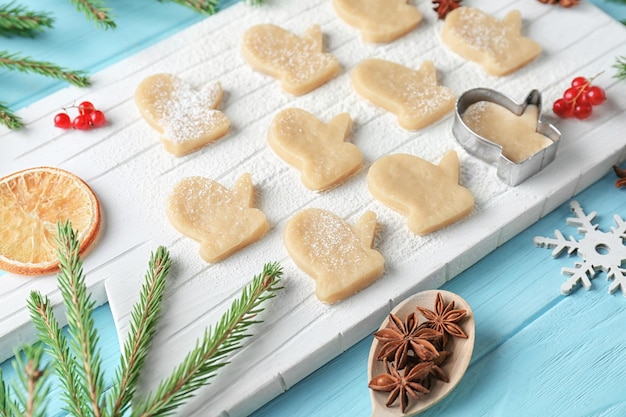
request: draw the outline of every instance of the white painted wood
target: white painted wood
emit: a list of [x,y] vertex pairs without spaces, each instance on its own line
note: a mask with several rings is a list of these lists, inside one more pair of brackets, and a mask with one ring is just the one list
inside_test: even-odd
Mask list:
[[[545,52],[531,65],[504,79],[487,76],[476,65],[465,62],[442,46],[430,1],[416,2],[426,18],[416,31],[389,45],[363,45],[357,32],[338,19],[329,1],[315,0],[304,2],[277,0],[259,9],[238,4],[94,76],[94,85],[90,90],[65,89],[21,111],[30,128],[20,133],[1,133],[2,148],[0,175],[33,165],[58,165],[86,179],[102,200],[106,224],[102,238],[85,263],[89,286],[95,291],[98,304],[104,301],[103,281],[122,341],[127,331],[127,321],[151,250],[162,244],[169,247],[175,262],[168,289],[164,316],[146,371],[142,375],[144,392],[152,387],[174,367],[208,326],[216,322],[232,300],[266,261],[280,260],[285,268],[284,291],[266,308],[264,323],[254,328],[255,334],[229,365],[179,415],[246,415],[375,329],[393,305],[416,291],[439,286],[592,182],[626,156],[623,135],[626,130],[626,86],[611,79],[613,57],[626,54],[626,30],[587,2],[570,11],[532,1],[466,1],[500,16],[517,7],[524,17],[524,33],[542,43]],[[353,92],[349,82],[349,72],[363,57],[381,57],[416,68],[425,58],[435,61],[441,82],[459,93],[474,87],[491,87],[519,100],[535,87],[542,91],[546,110],[576,76],[605,72],[597,82],[606,88],[610,98],[588,121],[555,120],[564,134],[555,161],[545,170],[514,189],[500,183],[493,168],[466,154],[450,136],[451,116],[419,132],[407,132],[397,127],[394,117],[367,103]],[[314,282],[298,270],[288,257],[281,238],[284,225],[293,213],[305,207],[325,207],[354,223],[366,209],[375,211],[382,226],[375,244],[387,259],[385,276],[362,292],[334,306],[321,305],[314,296]],[[182,237],[168,224],[162,208],[173,183],[190,174],[211,177],[230,187],[242,172],[250,172],[259,197],[259,206],[266,214],[273,228],[264,239],[216,265],[207,265],[197,256],[198,244]],[[449,148],[458,150],[462,166],[461,180],[476,196],[476,210],[469,218],[424,238],[412,235],[406,228],[405,219],[371,198],[364,184],[368,167],[382,154],[410,152],[436,163]],[[223,110],[233,123],[233,132],[220,141],[192,155],[176,159],[163,150],[156,135],[140,117],[132,99],[135,87],[144,77],[160,71],[172,72],[198,86],[220,80],[226,93]],[[266,132],[272,118],[280,109],[301,106],[326,121],[347,110],[356,122],[350,139],[364,152],[364,170],[334,191],[316,194],[307,190],[299,183],[299,174],[287,167],[266,145]],[[321,23],[328,48],[344,66],[340,76],[313,92],[298,98],[282,93],[276,81],[252,71],[239,56],[239,39],[248,26],[270,21],[301,34],[312,23]],[[10,347],[30,336],[24,300],[35,287],[59,303],[53,277],[30,279],[6,275],[0,293],[0,357],[10,356]],[[89,132],[50,131],[49,125],[56,108],[88,97],[105,110],[111,122],[107,127]]]

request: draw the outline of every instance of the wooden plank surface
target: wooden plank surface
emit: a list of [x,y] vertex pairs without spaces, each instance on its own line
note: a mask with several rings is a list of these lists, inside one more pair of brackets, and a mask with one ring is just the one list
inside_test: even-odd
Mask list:
[[[545,182],[537,181],[535,190],[528,191],[528,196],[532,202],[528,207],[532,208],[531,218],[524,219],[524,221],[532,222],[541,215],[545,213],[575,192],[583,188],[604,172],[607,166],[621,158],[609,149],[603,154],[607,157],[599,164],[593,160],[586,159],[586,152],[595,150],[599,146],[595,143],[587,147],[584,138],[594,134],[606,134],[610,137],[621,128],[619,115],[623,114],[624,102],[617,99],[610,104],[615,107],[606,112],[602,112],[592,123],[574,124],[569,124],[565,126],[559,126],[563,130],[569,127],[568,136],[576,146],[562,148],[563,154],[569,163],[575,165],[574,169],[565,169],[569,166],[564,163],[554,175],[573,172],[565,182],[562,178],[554,182],[552,177],[546,176]],[[357,340],[368,331],[371,323],[367,322],[354,329],[348,329],[346,339],[337,341],[332,335],[333,340],[323,339],[324,334],[311,333],[310,337],[326,345],[329,350],[323,349],[315,352],[316,357],[308,357],[298,365],[297,369],[291,370],[291,374],[284,372],[287,377],[283,376],[285,386],[289,386],[328,359],[347,347],[353,341]],[[583,71],[588,72],[605,67],[611,63],[609,53],[619,53],[620,46],[623,50],[624,39],[618,36],[613,39],[613,43],[609,42],[601,48],[591,53],[586,53],[584,57],[576,56],[575,51],[564,51],[561,57],[574,67],[565,66],[560,69],[566,77],[572,75],[569,71]],[[457,267],[452,268],[452,272],[446,272],[442,277],[455,275],[458,271],[523,228],[525,224],[523,223],[513,228],[509,228],[507,232],[496,236],[486,245],[477,252],[476,259],[461,259]],[[600,25],[591,25],[590,29],[598,29],[596,36],[586,36],[583,32],[573,40],[583,42],[580,50],[589,51],[593,50],[592,46],[600,39],[606,38],[618,26],[610,24],[606,19],[609,28],[604,31],[600,30],[600,26],[606,26],[604,19]],[[558,83],[558,75],[551,74],[549,79],[545,80],[546,90],[553,95],[560,93],[561,87]],[[123,270],[130,275],[140,276],[144,265],[130,265],[124,263]],[[140,257],[136,252],[141,252],[145,255],[151,248],[146,245],[129,248],[131,256]],[[511,91],[525,91],[527,80],[533,78],[527,74],[528,79],[522,79],[519,83],[513,83]],[[613,84],[607,89],[612,97],[619,96],[619,85]],[[553,36],[556,32],[537,24],[533,29],[546,31],[545,36]],[[283,387],[280,383],[279,386],[267,387],[271,391],[260,393],[266,395],[273,395],[276,388],[282,391]],[[99,271],[105,270],[100,275],[111,274],[113,269],[118,270],[119,266],[112,266],[108,271],[106,264]],[[544,200],[537,198],[537,194],[544,193],[551,196],[556,192],[556,197]],[[558,44],[551,45],[548,41],[548,51],[553,46],[552,52],[558,52]],[[598,130],[599,125],[608,126],[607,130]],[[582,9],[583,16],[588,16],[589,10]],[[124,284],[123,288],[125,292],[129,292],[129,286]],[[494,87],[504,88],[504,84],[498,83]],[[486,209],[482,215],[487,216],[490,212]],[[126,111],[129,107],[123,107],[119,112]],[[102,150],[97,150],[88,155],[93,155]],[[544,15],[538,14],[533,17],[540,18]],[[85,152],[90,144],[84,144]],[[481,213],[477,213],[476,218],[480,217]],[[45,116],[49,119],[49,115],[44,112]],[[62,93],[60,97],[68,97]],[[581,173],[589,174],[581,177]],[[126,65],[123,70],[129,70]],[[610,147],[612,140],[608,140]],[[545,67],[550,65],[544,62]],[[540,192],[534,193],[538,188]],[[381,311],[378,315],[384,315]],[[70,92],[75,95],[76,91]],[[398,295],[397,300],[402,296]],[[179,45],[174,42],[174,46]],[[55,96],[55,100],[60,99]],[[606,58],[603,62],[602,57]],[[49,111],[48,107],[45,111]]]

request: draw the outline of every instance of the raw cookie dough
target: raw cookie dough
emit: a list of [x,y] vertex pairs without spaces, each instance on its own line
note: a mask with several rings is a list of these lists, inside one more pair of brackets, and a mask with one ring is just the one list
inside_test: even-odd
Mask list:
[[521,35],[521,13],[516,10],[509,12],[502,21],[489,15],[478,9],[467,7],[460,7],[447,14],[442,33],[443,42],[453,51],[468,60],[476,62],[481,65],[487,73],[498,76],[506,75],[524,66],[536,58],[541,53],[541,46],[531,39]]
[[269,229],[269,225],[263,212],[254,208],[254,192],[250,174],[243,174],[231,190],[210,179],[199,177],[187,177],[175,186],[169,198],[166,211],[169,221],[182,234],[200,242],[200,256],[207,262],[217,262],[227,257],[236,251],[260,239]]
[[319,25],[314,25],[309,28],[303,37],[298,36],[275,25],[269,24],[261,24],[248,29],[244,35],[241,51],[244,58],[254,69],[267,74],[281,81],[281,87],[284,91],[296,95],[303,95],[317,88],[336,76],[340,69],[339,63],[333,55],[323,52],[323,36]]
[[381,107],[397,115],[399,125],[408,130],[416,130],[432,124],[453,110],[456,98],[454,93],[447,87],[438,86],[436,70],[432,62],[426,60],[417,71],[393,62],[377,59],[366,59],[357,65],[351,75],[352,84],[357,93],[370,101],[377,106]]
[[539,111],[537,106],[529,105],[520,117],[504,107],[491,102],[481,101],[468,106],[462,117],[463,122],[474,132],[488,140],[501,146],[503,155],[512,162],[521,163],[553,143],[550,139],[536,131],[539,117]]
[[284,242],[290,256],[299,268],[316,280],[316,296],[321,302],[334,303],[350,296],[371,284],[383,273],[384,259],[380,253],[372,248],[376,227],[376,214],[368,210],[360,219],[357,225],[351,226],[338,216],[326,210],[311,208],[299,212],[287,223],[284,234]]
[[346,141],[353,123],[348,113],[343,113],[336,116],[327,125],[311,114],[299,108],[290,108],[282,111],[276,115],[270,127],[268,138],[269,145],[277,155],[290,165],[301,171],[301,181],[309,189],[318,191],[327,189],[335,186],[360,169],[362,161],[362,154],[356,146]]
[[423,18],[419,10],[405,0],[333,0],[333,5],[336,12],[345,22],[361,31],[362,38],[364,42],[378,43],[391,42],[405,35],[417,27]]
[[374,162],[367,175],[368,188],[373,197],[389,207],[407,216],[409,229],[415,234],[424,235],[433,232],[451,224],[463,218],[471,213],[475,201],[469,190],[458,184],[459,178],[459,161],[455,151],[450,151],[444,155],[438,166],[413,155],[403,154],[397,154],[385,156]]
[[167,151],[177,156],[181,156],[197,150],[227,134],[230,127],[230,121],[221,111],[216,110],[222,100],[222,89],[220,83],[214,83],[199,91],[194,90],[186,82],[171,74],[155,74],[144,79],[137,88],[135,94],[135,101],[141,114],[148,124],[162,135],[161,139]]

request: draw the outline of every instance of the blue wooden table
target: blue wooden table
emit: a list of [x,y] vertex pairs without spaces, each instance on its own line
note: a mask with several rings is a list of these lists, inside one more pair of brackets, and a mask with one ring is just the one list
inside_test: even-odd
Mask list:
[[[565,277],[560,272],[562,267],[573,267],[577,257],[552,259],[551,250],[534,247],[534,236],[552,236],[556,228],[581,240],[575,228],[565,224],[571,214],[567,202],[442,287],[463,296],[472,306],[476,321],[476,344],[470,368],[458,387],[449,397],[422,415],[429,416],[559,416],[626,416],[624,389],[626,385],[626,337],[623,330],[626,319],[626,300],[619,291],[608,296],[606,274],[601,274],[594,280],[590,292],[580,288],[567,298],[558,292]],[[110,1],[119,27],[113,31],[98,31],[78,14],[68,2],[55,2],[53,9],[47,0],[28,0],[30,8],[53,11],[57,27],[35,39],[2,39],[0,48],[90,72],[98,71],[204,18],[173,3],[158,4],[152,0]],[[322,416],[366,416],[371,414],[367,381],[367,358],[372,336],[366,338],[274,400],[258,410],[253,416],[291,417]],[[615,174],[609,171],[601,180],[574,197],[587,212],[598,211],[597,222],[603,231],[614,225],[613,214],[626,218],[626,190],[614,188]],[[15,109],[19,109],[65,86],[62,82],[16,73],[0,72],[0,99]],[[96,310],[96,324],[99,330],[104,364],[110,380],[119,355],[118,341],[109,309],[107,305]],[[603,0],[592,1],[617,19],[626,19],[626,6]],[[2,370],[10,374],[10,363],[4,362]]]

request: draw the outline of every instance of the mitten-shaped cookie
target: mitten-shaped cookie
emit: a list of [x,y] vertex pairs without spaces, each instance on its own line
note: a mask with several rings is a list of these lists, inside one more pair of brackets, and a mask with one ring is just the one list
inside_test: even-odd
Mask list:
[[450,89],[438,85],[436,70],[432,62],[426,60],[417,71],[393,62],[377,59],[366,59],[357,65],[351,75],[352,84],[357,93],[378,106],[397,115],[399,125],[405,129],[412,130],[420,129],[435,122],[451,111],[454,107],[456,97]]
[[393,41],[411,31],[418,26],[422,19],[422,15],[417,8],[410,4],[405,0],[333,0],[333,5],[337,13],[345,22],[359,30],[365,42],[380,43]]
[[174,155],[179,156],[195,151],[224,136],[229,131],[230,121],[221,111],[216,110],[222,99],[222,89],[220,83],[215,83],[199,91],[195,90],[186,82],[171,74],[157,74],[148,77],[141,82],[135,91],[135,100],[141,114],[148,124],[162,135],[162,141],[166,150]]
[[326,210],[311,208],[299,212],[287,223],[284,234],[284,242],[290,256],[297,266],[316,280],[316,296],[321,302],[334,303],[350,296],[374,282],[383,273],[384,259],[380,253],[372,248],[376,227],[376,215],[372,212],[366,212],[355,226],[351,226],[338,216]]
[[409,229],[415,234],[424,235],[444,227],[470,214],[473,208],[474,199],[469,190],[458,184],[459,178],[459,162],[456,152],[452,151],[445,154],[438,166],[413,155],[403,154],[386,155],[373,163],[368,173],[368,188],[373,197],[389,207],[407,216]]
[[480,64],[487,73],[498,76],[507,75],[534,60],[541,53],[541,46],[531,39],[521,35],[521,14],[516,10],[509,12],[501,21],[476,8],[460,7],[447,14],[442,33],[442,40],[450,49],[466,59]]
[[244,35],[241,51],[244,58],[254,69],[267,74],[281,81],[281,87],[284,91],[296,95],[306,94],[330,80],[339,72],[340,67],[338,61],[333,55],[323,52],[323,37],[320,27],[316,25],[310,27],[302,38],[275,25],[269,24],[261,24],[248,29]]
[[250,175],[245,173],[237,181],[232,190],[225,187],[213,180],[201,177],[189,177],[184,179],[176,185],[169,198],[167,206],[167,215],[171,223],[178,231],[200,243],[200,255],[206,262],[217,262],[227,257],[236,251],[260,239],[269,229],[269,225],[263,212],[254,208],[254,192]]
[[359,170],[362,160],[362,154],[356,146],[345,141],[350,131],[352,123],[350,116],[346,113],[338,114],[327,125],[311,114],[301,109],[290,108],[282,111],[276,115],[270,127],[268,135],[268,142],[270,146],[277,155],[290,165],[301,171],[301,181],[308,188],[312,190],[322,190],[330,188],[338,184]]

